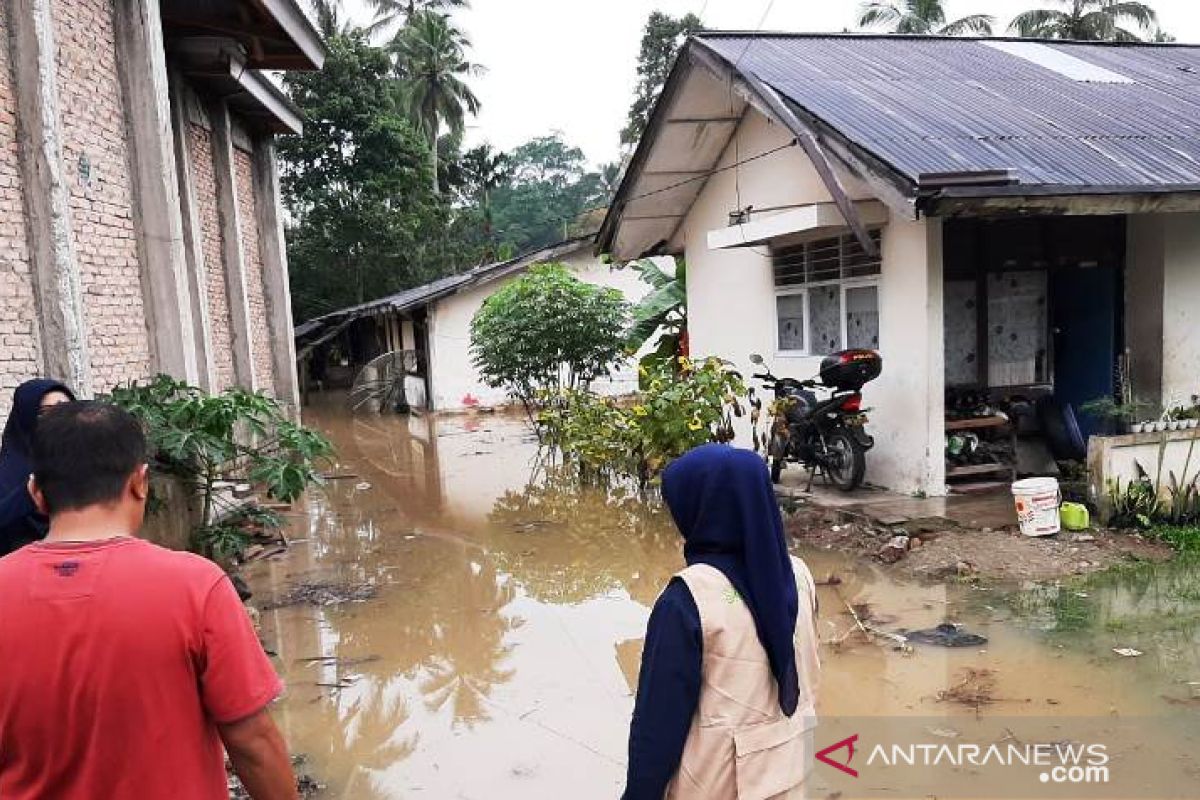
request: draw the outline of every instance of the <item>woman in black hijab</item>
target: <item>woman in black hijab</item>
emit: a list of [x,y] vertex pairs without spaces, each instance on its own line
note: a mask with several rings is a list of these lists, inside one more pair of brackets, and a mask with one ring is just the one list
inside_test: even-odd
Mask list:
[[12,408],[0,444],[0,557],[44,536],[48,527],[48,520],[37,512],[26,486],[32,469],[30,461],[33,440],[39,414],[43,408],[60,403],[75,401],[75,395],[61,382],[45,379],[35,379],[22,384],[14,391]]

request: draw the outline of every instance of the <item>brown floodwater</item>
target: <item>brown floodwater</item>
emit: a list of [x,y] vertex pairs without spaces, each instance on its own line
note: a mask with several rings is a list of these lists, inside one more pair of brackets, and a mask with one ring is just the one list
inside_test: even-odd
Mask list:
[[[373,588],[375,595],[366,601],[281,607],[262,613],[263,635],[289,688],[275,714],[293,750],[307,755],[312,771],[336,798],[615,798],[624,779],[626,740],[645,622],[656,595],[682,563],[679,539],[664,511],[632,495],[577,488],[543,460],[522,418],[512,416],[350,417],[337,402],[324,401],[306,410],[306,421],[330,434],[339,451],[333,477],[291,520],[292,547],[281,557],[252,564],[246,572],[259,602],[266,605],[302,583]],[[1200,724],[1200,615],[1198,572],[1190,567],[1156,567],[1064,586],[992,587],[900,582],[881,566],[798,548],[819,580],[836,574],[841,584],[820,588],[823,679],[819,712],[839,730],[857,731],[883,718],[906,719],[941,740],[1086,741],[1110,734],[1114,768],[1126,781],[1121,796],[1193,796],[1200,781],[1194,756]],[[849,603],[881,630],[918,629],[952,619],[989,638],[987,645],[954,649],[919,646],[910,653],[853,634]],[[845,776],[822,767],[815,779],[819,789],[892,797],[929,795],[916,778],[885,786],[845,783]],[[937,793],[941,796],[1019,796],[967,769],[952,771]],[[986,670],[992,684],[972,707],[943,696],[969,669]],[[1131,647],[1143,655],[1121,657],[1112,648]]]

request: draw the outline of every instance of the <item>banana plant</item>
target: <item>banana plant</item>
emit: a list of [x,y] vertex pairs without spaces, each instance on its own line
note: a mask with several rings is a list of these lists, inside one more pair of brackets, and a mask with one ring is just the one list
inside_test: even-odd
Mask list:
[[653,259],[645,258],[627,264],[627,268],[634,270],[652,290],[633,307],[633,323],[626,338],[626,349],[632,354],[638,352],[658,334],[654,348],[641,358],[639,374],[643,376],[655,371],[654,367],[661,362],[672,361],[676,370],[681,368],[680,358],[688,355],[687,316],[686,263],[682,258],[674,258],[675,266],[673,275],[663,270]]

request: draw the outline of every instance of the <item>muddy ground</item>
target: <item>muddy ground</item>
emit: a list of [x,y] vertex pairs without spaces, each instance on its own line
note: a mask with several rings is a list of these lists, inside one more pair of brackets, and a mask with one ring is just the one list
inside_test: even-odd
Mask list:
[[851,553],[891,565],[896,571],[927,580],[1044,581],[1099,571],[1132,560],[1166,561],[1174,554],[1168,545],[1147,539],[1139,533],[1098,528],[1082,533],[1062,532],[1053,536],[1038,538],[1024,537],[1016,527],[971,529],[944,518],[915,519],[896,526],[886,526],[852,512],[800,503],[793,505],[785,516],[786,529],[799,543],[827,550]]

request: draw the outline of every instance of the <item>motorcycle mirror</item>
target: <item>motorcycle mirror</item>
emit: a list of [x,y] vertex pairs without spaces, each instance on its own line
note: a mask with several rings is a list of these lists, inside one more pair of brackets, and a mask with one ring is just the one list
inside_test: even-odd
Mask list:
[[763,357],[757,353],[752,353],[749,357],[750,362],[756,365],[762,365],[764,361]]

